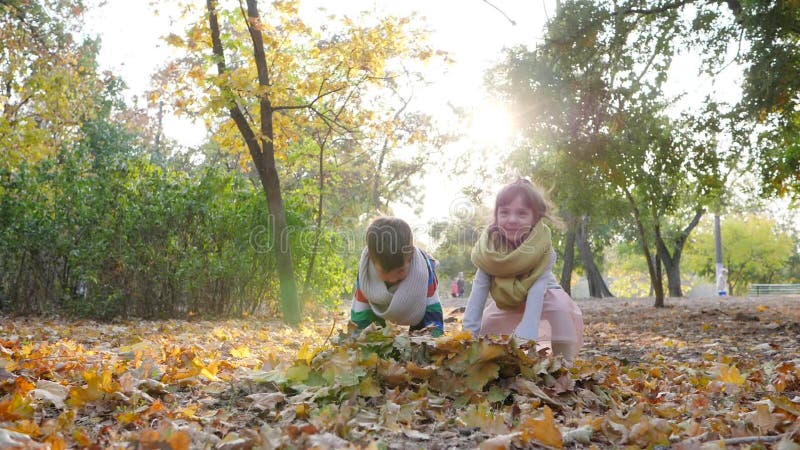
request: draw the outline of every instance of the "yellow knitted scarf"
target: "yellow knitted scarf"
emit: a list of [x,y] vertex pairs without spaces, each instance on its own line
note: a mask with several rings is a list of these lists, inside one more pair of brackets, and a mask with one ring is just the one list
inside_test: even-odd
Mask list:
[[480,238],[473,248],[471,254],[471,259],[474,264],[492,277],[490,293],[498,307],[502,309],[511,309],[517,307],[526,300],[528,291],[532,285],[544,272],[552,252],[551,233],[550,228],[540,220],[533,228],[528,236],[516,249],[496,248],[495,241],[488,229],[484,230]]

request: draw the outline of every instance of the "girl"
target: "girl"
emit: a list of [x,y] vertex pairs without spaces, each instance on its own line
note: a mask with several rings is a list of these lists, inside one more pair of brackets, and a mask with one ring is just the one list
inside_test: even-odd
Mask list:
[[[545,218],[558,225],[559,220],[550,214],[552,207],[530,181],[520,179],[506,186],[498,193],[495,204],[493,223],[486,228],[472,250],[471,259],[477,270],[463,320],[463,328],[477,336],[490,335],[511,335],[522,341],[534,340],[539,348],[549,347],[554,354],[561,354],[570,361],[575,357],[582,344],[583,323],[580,309],[556,281],[552,273],[555,255],[551,242],[550,228],[541,220]],[[489,292],[493,300],[487,306],[486,302]]]

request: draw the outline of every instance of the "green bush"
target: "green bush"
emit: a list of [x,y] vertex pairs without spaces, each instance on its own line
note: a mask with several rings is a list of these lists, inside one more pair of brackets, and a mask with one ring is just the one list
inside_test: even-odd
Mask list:
[[[121,139],[106,134],[70,152],[63,152],[58,159],[0,174],[0,306],[4,312],[19,314],[59,314],[106,319],[117,317],[169,318],[196,315],[207,317],[231,316],[277,310],[278,285],[272,249],[273,241],[264,193],[245,177],[219,169],[201,168],[190,175],[185,172],[156,166],[130,148],[112,148]],[[334,233],[321,233],[313,278],[307,281],[317,300],[331,304],[348,285],[342,260],[337,254]],[[313,250],[306,240],[308,211],[301,210],[302,202],[291,202],[291,198],[286,202],[294,264],[300,283]]]

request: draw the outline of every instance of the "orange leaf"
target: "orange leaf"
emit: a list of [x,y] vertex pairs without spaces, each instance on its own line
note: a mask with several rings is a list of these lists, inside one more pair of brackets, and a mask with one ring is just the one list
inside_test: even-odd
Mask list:
[[15,391],[21,395],[25,395],[36,387],[34,383],[21,376],[17,376],[14,383],[15,385]]
[[408,373],[412,378],[417,379],[428,380],[435,372],[435,367],[431,365],[425,367],[421,367],[411,361],[406,364],[406,369]]
[[177,431],[167,438],[167,442],[170,446],[172,450],[188,450],[191,444],[191,440],[189,434],[185,431]]
[[65,440],[60,437],[56,435],[51,435],[46,438],[44,442],[49,445],[49,450],[65,450],[68,448]]
[[521,437],[523,443],[527,445],[532,439],[546,445],[558,448],[563,448],[563,442],[561,433],[555,424],[552,410],[546,404],[543,409],[544,414],[544,418],[540,419],[529,418],[522,424]]

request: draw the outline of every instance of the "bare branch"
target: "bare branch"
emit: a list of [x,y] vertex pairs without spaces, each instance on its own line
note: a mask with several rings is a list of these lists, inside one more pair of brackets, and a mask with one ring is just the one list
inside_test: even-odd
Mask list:
[[688,4],[695,3],[696,0],[680,0],[672,3],[667,3],[659,7],[651,8],[637,8],[629,7],[620,11],[616,11],[611,13],[612,16],[619,15],[626,15],[633,14],[648,15],[657,14],[680,8]]
[[275,106],[271,109],[275,112],[285,110],[292,110],[310,108],[314,106],[316,102],[327,96],[345,89],[347,88],[344,86],[339,88],[331,90],[321,94],[319,94],[310,102],[306,104],[296,105],[285,105]]
[[516,26],[517,25],[515,21],[508,16],[505,12],[495,5],[491,3],[487,0],[483,0],[484,2],[485,3],[491,7],[496,10],[501,14],[510,22],[512,26]]

